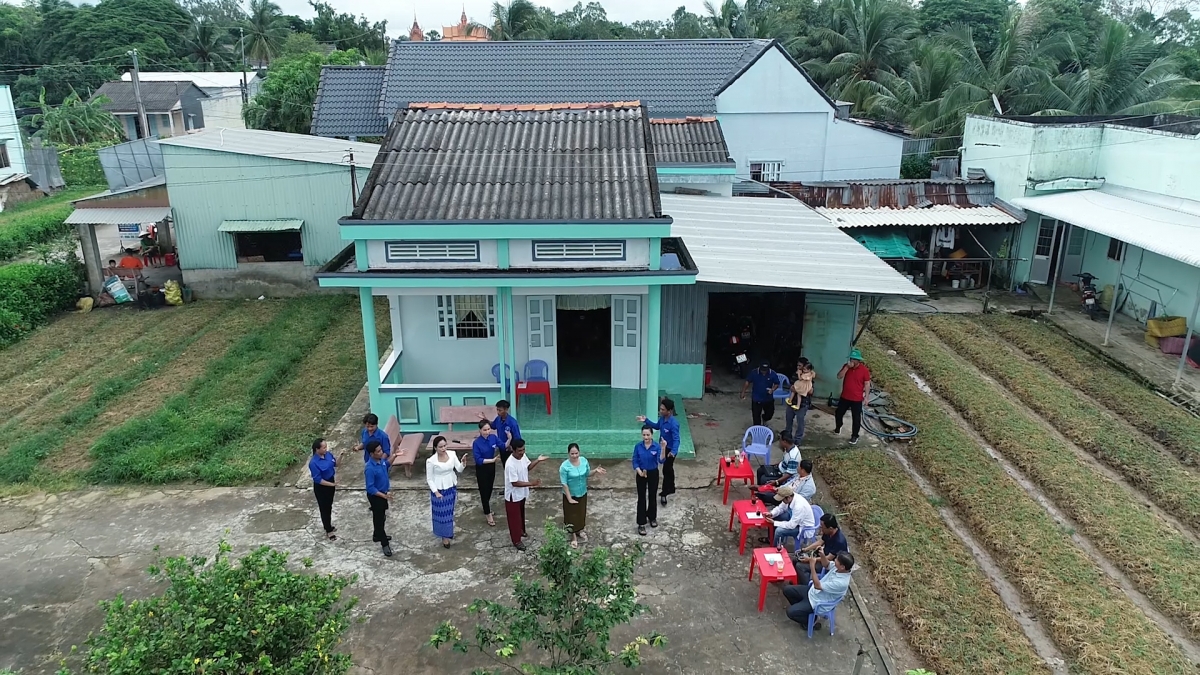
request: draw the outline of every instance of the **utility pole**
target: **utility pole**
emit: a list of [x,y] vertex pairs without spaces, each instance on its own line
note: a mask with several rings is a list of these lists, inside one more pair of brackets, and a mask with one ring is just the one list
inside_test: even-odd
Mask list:
[[244,106],[248,103],[248,81],[246,67],[244,35],[244,28],[239,27],[241,53],[242,71],[243,76],[242,85],[242,100]]
[[348,149],[351,183],[351,190],[352,200],[351,209],[353,210],[356,205],[358,196],[358,192],[356,168],[354,157],[353,149]]
[[150,134],[148,124],[146,112],[140,90],[140,83],[138,53],[135,48],[126,53],[132,57],[133,68],[131,72],[131,79],[137,108],[138,120],[141,126],[143,138],[148,138]]

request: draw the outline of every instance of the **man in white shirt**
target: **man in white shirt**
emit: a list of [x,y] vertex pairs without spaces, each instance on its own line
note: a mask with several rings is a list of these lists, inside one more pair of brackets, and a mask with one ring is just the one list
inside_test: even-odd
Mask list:
[[810,504],[804,498],[796,496],[792,488],[785,486],[776,491],[776,495],[782,502],[771,511],[775,530],[773,546],[780,546],[784,539],[798,537],[802,529],[815,527],[815,522]]
[[504,464],[505,488],[505,508],[510,537],[516,549],[523,551],[527,548],[521,539],[526,536],[525,527],[525,505],[530,492],[529,488],[539,486],[540,480],[529,480],[529,471],[549,457],[543,455],[532,461],[525,455],[525,440],[518,438],[512,441],[512,454]]

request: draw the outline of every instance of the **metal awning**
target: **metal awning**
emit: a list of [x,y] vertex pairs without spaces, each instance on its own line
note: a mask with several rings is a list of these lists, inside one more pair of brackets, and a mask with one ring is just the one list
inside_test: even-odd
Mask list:
[[846,228],[889,226],[942,227],[975,226],[1004,226],[1018,224],[1024,221],[1023,217],[1019,218],[996,206],[978,206],[962,207],[950,205],[934,205],[922,208],[839,208],[815,207],[816,211],[830,220],[839,227]]
[[162,207],[102,208],[76,208],[66,219],[66,224],[88,224],[97,225],[108,224],[112,225],[156,223],[168,218],[171,214],[171,206]]
[[717,283],[856,294],[922,296],[924,292],[810,207],[796,200],[747,197],[717,197],[662,194],[662,211],[673,218],[672,235],[682,237],[698,269],[697,280]]
[[299,231],[303,225],[303,221],[299,219],[275,219],[273,220],[226,220],[219,226],[218,231],[235,233],[272,232],[282,232]]
[[1014,203],[1023,208],[1126,243],[1193,266],[1200,266],[1200,203],[1185,200],[1105,187],[1100,190],[1085,190],[1013,199]]

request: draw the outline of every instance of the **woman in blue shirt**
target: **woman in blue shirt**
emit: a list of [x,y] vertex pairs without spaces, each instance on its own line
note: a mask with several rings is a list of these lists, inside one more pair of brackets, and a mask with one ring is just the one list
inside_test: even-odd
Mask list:
[[588,539],[584,529],[586,525],[587,495],[588,478],[592,475],[607,473],[604,468],[591,469],[588,460],[582,457],[578,443],[571,443],[568,447],[568,459],[563,462],[559,470],[563,493],[563,503],[564,525],[570,528],[572,536],[571,547],[577,547],[579,539],[586,543]]
[[679,422],[675,415],[675,404],[671,398],[662,398],[658,409],[660,418],[657,422],[651,422],[644,416],[638,416],[638,421],[659,431],[659,440],[662,452],[662,488],[660,494],[660,502],[664,507],[667,503],[667,497],[675,493],[675,477],[673,467],[674,460],[679,450],[680,440],[680,427]]
[[329,452],[326,441],[320,437],[312,442],[312,455],[308,465],[313,482],[314,491],[323,527],[329,540],[336,540],[336,530],[331,521],[331,514],[336,486],[335,478],[336,458]]
[[638,496],[637,509],[638,534],[645,536],[647,532],[645,526],[648,521],[651,527],[657,527],[657,504],[654,497],[658,489],[661,446],[653,441],[653,427],[646,423],[642,428],[642,441],[634,446],[632,462],[635,471]]
[[494,486],[496,471],[496,464],[500,458],[499,450],[504,445],[493,432],[491,423],[482,419],[478,424],[479,434],[472,444],[472,455],[474,460],[477,483],[483,510],[489,526],[495,526],[494,517],[491,510],[490,501]]

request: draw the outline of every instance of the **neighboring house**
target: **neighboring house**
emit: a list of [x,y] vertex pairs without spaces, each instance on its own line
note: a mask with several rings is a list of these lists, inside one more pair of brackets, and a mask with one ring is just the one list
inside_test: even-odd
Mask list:
[[314,109],[312,134],[350,138],[379,136],[398,107],[412,101],[446,101],[460,103],[540,104],[564,101],[589,102],[640,100],[653,118],[717,117],[739,177],[759,181],[810,181],[898,177],[905,138],[848,120],[848,106],[838,107],[776,41],[732,39],[681,40],[393,42],[386,67],[325,67]]
[[677,119],[652,119],[650,123],[654,147],[654,159],[660,190],[664,192],[691,193],[701,191],[731,197],[737,166],[730,155],[717,117],[696,117]]
[[8,205],[44,196],[27,172],[25,153],[17,116],[10,90],[7,85],[0,85],[0,211],[4,210]]
[[314,272],[344,248],[336,223],[353,208],[351,154],[361,183],[374,160],[379,146],[310,136],[258,130],[208,129],[159,141],[183,280],[200,297],[247,297],[292,295],[315,291]]
[[103,96],[110,100],[101,106],[115,115],[122,124],[127,140],[152,137],[164,138],[181,135],[206,126],[202,103],[209,96],[191,82],[140,82],[140,91],[149,129],[142,129],[139,121],[137,101],[132,82],[106,82],[93,95],[93,99]]
[[967,118],[961,156],[964,171],[982,171],[995,185],[996,196],[1024,208],[1029,218],[1007,243],[1017,261],[1012,270],[1013,285],[1079,281],[1073,277],[1084,272],[1097,276],[1097,287],[1122,287],[1115,304],[1124,312],[1140,320],[1159,315],[1185,316],[1193,326],[1200,296],[1200,258],[1200,118],[1169,115],[1137,117],[1073,117]]
[[[201,100],[205,127],[218,127],[242,129],[246,128],[242,115],[243,99],[243,78],[248,78],[248,84],[245,88],[247,99],[259,93],[263,79],[256,71],[249,71],[245,75],[241,72],[140,72],[140,82],[191,82],[209,97]],[[128,82],[131,78],[131,74],[127,72],[122,75],[122,80]]]
[[[445,431],[440,412],[447,406],[483,405],[517,396],[517,382],[543,362],[553,401],[552,414],[538,398],[520,396],[518,411],[527,440],[559,453],[577,439],[595,456],[626,456],[636,414],[655,415],[658,395],[702,396],[707,365],[727,371],[735,364],[722,341],[736,318],[750,316],[762,327],[760,354],[786,373],[801,353],[815,360],[824,383],[819,394],[829,394],[852,343],[860,295],[921,295],[905,279],[799,201],[662,193],[654,158],[682,153],[673,164],[713,164],[722,152],[711,135],[706,156],[691,141],[655,151],[659,130],[639,102],[527,105],[413,103],[399,109],[352,214],[340,220],[342,239],[352,243],[317,275],[322,287],[356,289],[362,303],[370,407],[386,419],[394,414],[407,431]],[[381,355],[377,342],[373,298],[388,298],[392,347]]]

